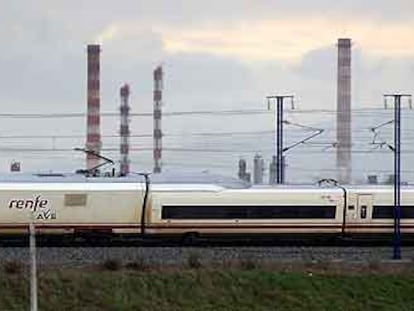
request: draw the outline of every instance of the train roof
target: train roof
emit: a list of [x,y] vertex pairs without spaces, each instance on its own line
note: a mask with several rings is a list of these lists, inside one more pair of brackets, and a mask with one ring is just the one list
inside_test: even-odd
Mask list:
[[[250,192],[264,193],[284,191],[285,192],[297,191],[306,192],[325,192],[328,190],[334,192],[341,191],[341,189],[329,186],[320,187],[315,184],[296,184],[274,185],[253,185],[235,178],[206,173],[181,173],[168,172],[166,173],[154,174],[150,176],[151,186],[152,190],[157,191],[211,191],[215,192],[230,189],[236,191],[249,189]],[[57,174],[53,173],[39,174],[33,174],[13,173],[0,175],[0,188],[3,189],[59,189],[63,190],[78,189],[86,190],[91,189],[143,189],[144,177],[136,175],[130,175],[126,177],[88,177],[78,174]],[[341,185],[349,191],[360,193],[393,192],[393,185]],[[414,192],[414,185],[402,185],[400,190],[405,191]]]
[[[218,175],[203,173],[199,174],[179,173],[162,173],[150,175],[150,181],[151,185],[160,189],[169,189],[167,188],[183,189],[194,188],[219,190],[219,188],[240,189],[250,188],[250,184],[234,178]],[[54,173],[38,174],[32,174],[15,173],[0,175],[0,184],[88,184],[143,184],[145,180],[143,176],[136,174],[123,177],[86,177],[80,174],[58,174]]]

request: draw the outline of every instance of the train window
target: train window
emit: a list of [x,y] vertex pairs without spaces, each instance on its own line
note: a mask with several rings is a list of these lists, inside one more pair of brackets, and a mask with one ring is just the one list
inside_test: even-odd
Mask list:
[[[390,218],[390,219],[394,218],[394,206],[392,205],[378,205],[373,207],[373,214],[372,218],[375,219],[386,219]],[[404,205],[405,206],[401,206],[401,218],[409,219],[414,218],[414,206],[410,206]]]
[[355,208],[355,206],[353,205],[349,205],[348,208],[348,210],[354,210]]
[[192,206],[164,205],[162,208],[162,219],[293,219],[297,218],[306,219],[334,219],[336,216],[336,206],[262,206],[216,205],[206,206],[208,205]]
[[361,219],[365,219],[367,216],[367,207],[366,205],[362,205],[361,207],[360,214]]

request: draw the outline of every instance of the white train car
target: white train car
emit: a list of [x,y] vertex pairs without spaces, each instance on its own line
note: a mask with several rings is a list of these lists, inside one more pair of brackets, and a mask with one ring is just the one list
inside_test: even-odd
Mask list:
[[[346,231],[351,234],[379,234],[377,233],[389,234],[393,233],[394,227],[394,191],[393,186],[348,186],[347,191],[348,196],[347,203],[347,207],[345,215]],[[401,232],[408,234],[414,234],[414,188],[411,186],[403,186],[401,189]]]
[[54,234],[85,232],[125,232],[140,233],[140,222],[145,186],[141,183],[100,182],[98,180],[85,182],[36,182],[32,181],[22,182],[0,182],[0,234],[13,234],[26,233],[30,222],[35,223],[37,233]]
[[[148,224],[148,232],[155,234],[181,234],[214,235],[243,234],[247,235],[256,234],[284,234],[301,235],[312,234],[321,235],[378,236],[384,234],[392,234],[394,230],[394,192],[392,186],[352,186],[341,188],[322,188],[314,186],[296,186],[288,185],[273,187],[254,187],[246,189],[229,189],[217,186],[196,185],[190,185],[178,187],[174,185],[154,185],[152,192],[151,218]],[[401,232],[405,234],[414,234],[414,187],[402,187],[401,200]]]
[[[39,234],[128,234],[139,237],[142,233],[155,237],[178,236],[193,234],[204,236],[217,235],[221,236],[274,234],[287,235],[367,235],[392,234],[394,222],[393,190],[392,186],[346,186],[342,188],[324,188],[313,186],[288,185],[273,187],[243,187],[239,185],[226,186],[199,182],[195,183],[168,183],[157,180],[152,184],[145,205],[146,184],[138,178],[32,178],[25,180],[8,180],[0,181],[0,235],[17,234],[27,234],[29,223],[33,221]],[[401,231],[405,234],[414,234],[414,187],[407,186],[402,188]]]
[[227,189],[219,186],[209,185],[180,185],[153,185],[151,189],[151,220],[147,231],[156,234],[177,234],[196,233],[201,235],[218,234],[272,234],[341,233],[343,229],[343,220],[344,198],[343,191],[336,188],[323,188],[308,186],[287,186],[251,188],[245,189]]

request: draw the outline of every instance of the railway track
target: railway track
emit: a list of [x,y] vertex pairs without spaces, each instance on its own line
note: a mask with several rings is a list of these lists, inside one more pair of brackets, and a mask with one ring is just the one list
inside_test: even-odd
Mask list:
[[[166,246],[162,247],[37,247],[37,254],[38,266],[45,268],[68,268],[101,264],[111,260],[124,264],[141,262],[150,265],[186,265],[190,257],[195,258],[204,264],[219,264],[229,262],[250,260],[256,262],[275,263],[328,262],[332,261],[351,262],[374,262],[390,260],[392,255],[392,247],[379,246],[375,247],[361,247],[350,246],[346,247],[308,246],[297,247],[287,246],[252,246],[232,247],[228,246],[210,247],[175,247]],[[29,249],[24,247],[7,247],[0,249],[0,262],[15,261],[25,264],[29,263]],[[408,260],[414,260],[414,247],[409,246],[402,249],[403,259]]]
[[[339,246],[388,246],[392,245],[393,235],[360,236],[324,235],[293,235],[289,234],[285,235],[261,235],[217,236],[201,237],[197,235],[190,234],[180,236],[166,237],[131,235],[86,235],[82,236],[66,235],[52,236],[54,235],[44,236],[40,235],[36,236],[36,242],[39,247],[190,247],[194,246],[201,247],[215,247],[226,246],[230,247],[259,246],[267,247],[274,246]],[[29,243],[29,239],[28,235],[18,235],[14,236],[6,236],[0,237],[0,247],[26,247]],[[406,235],[403,240],[405,246],[414,246],[414,235]]]

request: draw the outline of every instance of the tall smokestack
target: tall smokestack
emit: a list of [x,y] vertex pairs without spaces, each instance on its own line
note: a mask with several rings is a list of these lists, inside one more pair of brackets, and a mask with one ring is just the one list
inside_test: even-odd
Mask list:
[[130,134],[129,125],[129,112],[130,108],[129,105],[129,101],[130,89],[128,84],[126,84],[120,88],[120,95],[121,99],[120,114],[121,118],[120,125],[120,135],[121,139],[120,150],[120,175],[124,176],[128,175],[130,171],[129,164],[130,164],[129,157],[129,138]]
[[[87,46],[87,134],[86,149],[94,152],[100,154],[101,146],[100,123],[100,45],[93,44]],[[91,154],[87,153],[86,158],[86,166],[88,170],[99,165],[99,159]]]
[[153,72],[154,84],[154,92],[153,96],[154,104],[154,131],[153,135],[154,139],[154,148],[153,152],[154,164],[154,173],[160,173],[161,171],[162,144],[162,139],[161,120],[162,114],[161,110],[162,102],[163,75],[162,66],[158,66]]
[[351,183],[352,169],[351,149],[352,145],[351,138],[351,39],[344,39],[338,39],[338,44],[337,91],[337,141],[338,145],[337,150],[337,159],[338,181],[342,183]]

